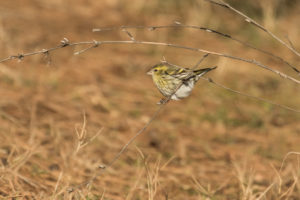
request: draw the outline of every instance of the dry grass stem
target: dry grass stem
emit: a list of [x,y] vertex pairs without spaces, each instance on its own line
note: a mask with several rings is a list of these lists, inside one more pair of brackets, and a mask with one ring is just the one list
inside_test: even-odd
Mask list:
[[74,152],[74,156],[83,148],[91,142],[96,138],[97,138],[102,131],[104,127],[103,127],[94,135],[90,138],[87,138],[87,128],[86,130],[87,123],[86,116],[84,112],[83,117],[83,122],[81,127],[76,126],[75,129],[75,130],[77,137],[77,144]]
[[246,22],[247,22],[253,25],[261,30],[262,30],[268,34],[277,41],[279,42],[286,47],[296,55],[299,57],[300,57],[300,53],[293,48],[294,47],[288,44],[282,40],[277,36],[269,30],[257,22],[240,11],[233,8],[230,4],[226,3],[225,2],[221,0],[217,1],[211,0],[205,0],[203,1],[207,1],[213,4],[221,6],[226,8],[236,13],[244,18]]
[[279,172],[281,173],[282,170],[286,160],[290,155],[295,155],[300,156],[300,152],[288,152],[284,157],[283,162],[282,160],[281,166]]

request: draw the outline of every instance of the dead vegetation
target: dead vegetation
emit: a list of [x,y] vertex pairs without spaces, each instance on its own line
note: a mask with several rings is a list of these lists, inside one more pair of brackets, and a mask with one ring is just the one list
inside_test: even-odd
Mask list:
[[[82,183],[92,177],[115,156],[126,142],[147,123],[157,108],[156,103],[160,97],[149,77],[145,75],[146,70],[164,57],[169,61],[183,66],[192,67],[203,54],[165,47],[150,46],[107,45],[76,56],[72,53],[80,51],[79,47],[58,50],[46,55],[32,56],[0,63],[0,199],[189,199],[299,199],[300,193],[299,172],[300,133],[299,114],[232,93],[201,80],[190,98],[178,102],[171,102],[164,108],[151,125],[129,148],[116,163],[90,185],[69,193],[68,188]],[[164,25],[179,21],[185,24],[201,25],[227,33],[280,56],[296,65],[300,59],[284,47],[231,13],[203,1],[162,1],[101,1],[101,4],[95,1],[32,1],[1,1],[0,6],[0,58],[59,45],[62,38],[66,37],[72,41],[82,41],[128,39],[127,35],[120,31],[93,33],[92,29],[102,26],[121,25]],[[300,98],[298,85],[249,64],[210,55],[201,65],[206,66],[218,65],[218,70],[211,75],[213,79],[227,86],[252,95],[265,98],[297,109]],[[218,36],[193,30],[179,30],[166,29],[157,31],[129,30],[135,37],[186,45],[258,60],[297,79],[294,71],[275,59]],[[299,29],[296,25],[299,18],[299,3],[290,4],[285,1],[275,1],[270,11],[262,4],[244,3],[248,6],[232,1],[233,6],[251,14],[277,35],[287,35],[295,47],[299,50]]]

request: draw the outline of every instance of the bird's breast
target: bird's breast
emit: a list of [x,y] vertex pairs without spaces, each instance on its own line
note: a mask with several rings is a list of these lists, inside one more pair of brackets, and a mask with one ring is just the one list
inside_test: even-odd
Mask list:
[[182,84],[181,86],[172,97],[172,99],[177,100],[184,98],[190,95],[191,92],[194,86],[194,82],[192,81],[187,82],[186,84]]

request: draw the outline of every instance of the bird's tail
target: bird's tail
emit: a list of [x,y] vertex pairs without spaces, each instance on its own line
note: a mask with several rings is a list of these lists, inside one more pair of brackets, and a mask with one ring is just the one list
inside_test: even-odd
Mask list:
[[200,77],[212,70],[213,70],[217,68],[217,66],[215,66],[211,68],[206,68],[195,70],[194,69],[194,73],[198,76],[196,77]]

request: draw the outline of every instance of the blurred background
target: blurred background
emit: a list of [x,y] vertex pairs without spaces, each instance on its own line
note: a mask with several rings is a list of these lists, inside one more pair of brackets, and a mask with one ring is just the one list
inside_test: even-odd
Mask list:
[[[66,189],[90,178],[100,164],[107,164],[128,140],[147,123],[157,108],[156,102],[162,97],[145,71],[165,58],[169,62],[186,67],[192,67],[204,54],[170,47],[125,44],[119,45],[103,45],[74,57],[74,53],[86,47],[80,46],[63,48],[46,55],[37,55],[0,63],[0,199],[7,199],[197,199],[256,199],[264,192],[262,199],[300,199],[299,163],[295,155],[289,156],[280,172],[282,161],[288,152],[300,152],[300,114],[235,94],[202,80],[198,84],[190,97],[178,102],[170,102],[148,128],[108,171],[95,180],[92,186],[68,193]],[[35,0],[0,1],[0,59],[10,56],[58,46],[64,37],[71,42],[100,40],[129,40],[128,36],[120,30],[105,32],[92,32],[93,28],[129,25],[170,25],[177,21],[183,24],[210,28],[224,33],[282,57],[300,69],[298,57],[265,33],[247,23],[235,13],[202,0],[151,0],[97,0],[55,0],[49,1]],[[206,75],[219,83],[239,91],[298,109],[300,86],[254,65],[211,55],[199,67],[205,67],[217,65],[217,69]],[[166,42],[218,52],[255,60],[297,78],[297,74],[285,64],[276,59],[244,46],[234,41],[201,30],[169,28],[150,31],[129,29],[136,40]],[[245,1],[229,0],[232,6],[256,20],[285,41],[291,40],[296,49],[300,50],[300,3],[296,0],[249,0]]]

